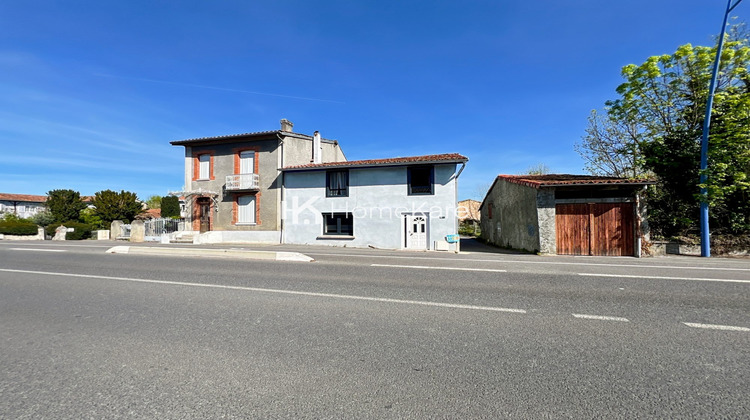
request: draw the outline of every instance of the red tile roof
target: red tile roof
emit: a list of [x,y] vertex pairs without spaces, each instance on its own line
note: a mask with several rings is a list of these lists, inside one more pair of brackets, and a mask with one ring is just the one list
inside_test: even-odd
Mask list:
[[[313,136],[293,132],[278,130],[274,130],[272,131],[251,132],[245,133],[196,138],[172,141],[169,144],[178,146],[181,145],[192,145],[204,143],[211,143],[232,142],[241,139],[251,140],[249,138],[261,139],[277,135],[281,135],[306,139],[313,139]],[[332,139],[321,138],[321,141],[328,143],[337,143],[337,141]]]
[[293,171],[297,170],[318,169],[322,169],[342,167],[358,167],[381,166],[397,166],[418,163],[463,163],[469,161],[466,157],[457,153],[451,153],[447,154],[443,154],[393,158],[350,161],[334,162],[301,165],[286,167],[282,170],[288,170]]
[[18,194],[0,193],[0,200],[8,201],[29,202],[45,203],[47,199],[47,196],[31,195],[22,194]]
[[612,177],[585,175],[555,174],[549,174],[547,175],[498,175],[497,179],[502,179],[509,182],[535,188],[551,186],[597,185],[606,185],[610,184],[627,185],[647,185],[654,184],[654,181],[647,179],[635,179]]
[[138,219],[142,220],[160,218],[161,216],[161,209],[147,209],[142,212],[136,216],[136,219]]

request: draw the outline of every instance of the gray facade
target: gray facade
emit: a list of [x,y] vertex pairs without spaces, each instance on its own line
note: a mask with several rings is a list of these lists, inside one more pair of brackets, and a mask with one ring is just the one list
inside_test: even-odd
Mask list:
[[[457,234],[458,224],[456,213],[457,192],[456,162],[431,164],[434,169],[433,193],[425,195],[409,195],[408,168],[415,165],[403,164],[394,166],[348,167],[348,191],[346,197],[326,197],[326,172],[337,168],[321,168],[285,171],[284,182],[285,188],[283,242],[293,244],[314,244],[335,246],[370,247],[389,249],[459,250],[458,243],[448,243],[446,236]],[[350,214],[353,220],[353,232],[345,235],[325,235],[325,214]],[[424,246],[411,241],[411,226],[417,219],[425,223]]]
[[[283,166],[312,163],[316,158],[323,162],[338,162],[346,160],[337,141],[323,139],[316,143],[314,137],[288,131],[274,131],[178,141],[171,144],[185,147],[185,189],[179,193],[185,197],[187,219],[193,230],[204,232],[203,242],[276,242],[280,241]],[[257,174],[257,182],[232,184],[232,176],[239,176],[240,154],[244,152],[253,152],[254,168],[241,172]],[[255,209],[250,222],[242,222],[238,215],[238,204],[243,196],[250,196]],[[207,173],[204,174],[201,161],[207,155]],[[291,129],[291,124],[284,126],[282,121],[282,128]],[[313,144],[318,144],[317,157]],[[202,208],[201,202],[210,207]],[[243,175],[242,179],[250,179]]]
[[[548,225],[550,221],[544,211],[539,212],[539,198],[545,199],[549,197],[547,191],[538,198],[538,190],[520,185],[502,181],[495,183],[488,193],[480,209],[480,217],[481,235],[485,240],[502,247],[526,250],[531,252],[554,253],[554,194],[552,206],[553,213],[551,230]],[[542,248],[542,242],[540,238],[540,224],[545,237],[544,243],[547,248]],[[550,229],[553,237],[549,238]]]

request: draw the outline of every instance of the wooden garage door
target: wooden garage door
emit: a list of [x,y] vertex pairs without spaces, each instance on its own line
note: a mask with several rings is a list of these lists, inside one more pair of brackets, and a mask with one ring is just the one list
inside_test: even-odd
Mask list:
[[589,204],[556,204],[556,219],[557,253],[564,255],[634,255],[633,203],[591,203]]

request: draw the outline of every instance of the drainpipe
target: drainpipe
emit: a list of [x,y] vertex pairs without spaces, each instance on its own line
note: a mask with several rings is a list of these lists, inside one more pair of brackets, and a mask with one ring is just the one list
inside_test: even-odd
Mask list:
[[282,169],[284,164],[284,137],[283,137],[277,133],[277,137],[279,141],[278,150],[278,163],[277,161],[278,169],[278,179],[280,183],[279,190],[279,200],[277,200],[277,225],[280,230],[280,244],[284,244],[284,216],[282,213],[285,207],[283,204],[285,199],[284,180],[284,172],[280,170]]
[[[458,178],[466,166],[466,162],[463,162],[461,167],[457,173],[452,177],[454,181],[454,203],[458,204]],[[458,235],[459,225],[458,218],[456,213],[454,220],[454,230]],[[455,252],[460,254],[460,239],[456,244],[456,248]]]

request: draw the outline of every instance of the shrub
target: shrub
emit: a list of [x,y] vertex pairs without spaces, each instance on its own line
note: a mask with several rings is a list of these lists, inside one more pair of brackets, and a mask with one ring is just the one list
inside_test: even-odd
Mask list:
[[164,218],[180,218],[180,209],[179,198],[175,196],[167,196],[162,198],[161,203],[161,216]]
[[13,235],[36,235],[38,231],[37,225],[32,222],[21,219],[17,219],[15,220],[0,220],[0,234]]
[[62,223],[56,223],[48,226],[45,230],[47,235],[54,236],[57,228],[61,225],[65,226],[67,228],[72,228],[75,230],[72,232],[68,232],[66,235],[66,240],[78,240],[87,239],[91,236],[92,226],[87,224],[75,221],[70,221]]
[[36,224],[40,226],[45,227],[49,225],[54,222],[54,215],[46,210],[41,212],[37,213],[30,218]]

